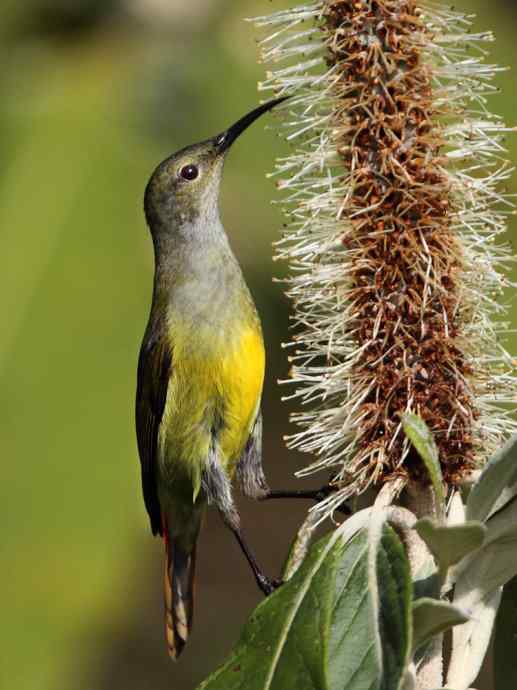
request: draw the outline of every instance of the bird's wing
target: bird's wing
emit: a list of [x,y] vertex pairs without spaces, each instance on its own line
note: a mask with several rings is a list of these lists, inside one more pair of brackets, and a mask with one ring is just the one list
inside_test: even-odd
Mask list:
[[253,428],[247,443],[237,465],[237,477],[241,488],[244,494],[252,498],[259,498],[263,496],[267,493],[268,489],[262,466],[262,414],[259,408]]
[[136,425],[138,446],[141,464],[142,485],[145,504],[149,515],[153,534],[162,534],[161,515],[157,489],[156,470],[158,434],[167,396],[168,385],[172,367],[172,359],[169,345],[163,337],[152,333],[144,338],[139,357],[137,380],[136,413]]

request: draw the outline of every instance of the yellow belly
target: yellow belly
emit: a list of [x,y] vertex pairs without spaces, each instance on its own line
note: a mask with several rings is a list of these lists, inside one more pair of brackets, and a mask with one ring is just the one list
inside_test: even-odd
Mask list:
[[[243,329],[239,336],[221,340],[213,338],[213,342],[202,351],[194,348],[191,339],[183,343],[176,332],[173,350],[173,370],[159,436],[159,461],[161,473],[167,484],[177,484],[178,479],[192,486],[194,499],[199,491],[202,473],[207,460],[210,446],[215,434],[220,461],[231,477],[243,451],[253,426],[258,411],[264,378],[265,356],[262,335],[258,323]],[[206,333],[202,339],[206,344]]]

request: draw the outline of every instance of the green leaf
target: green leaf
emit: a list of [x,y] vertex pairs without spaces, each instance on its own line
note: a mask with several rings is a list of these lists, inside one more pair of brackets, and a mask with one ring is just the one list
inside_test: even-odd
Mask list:
[[[338,565],[344,556],[345,545],[331,534],[316,543],[292,578],[256,608],[245,627],[240,640],[226,663],[206,680],[200,687],[209,690],[235,690],[239,689],[260,690],[268,688],[298,687],[302,690],[314,690],[319,687],[324,687],[322,630],[328,629],[328,618],[335,595],[333,583]],[[346,547],[347,554],[358,556],[366,548],[358,533]],[[303,649],[303,664],[300,656]]]
[[486,535],[482,547],[477,551],[467,556],[457,567],[454,572],[456,584],[455,600],[461,597],[468,599],[468,606],[474,606],[497,588],[504,585],[517,575],[517,500],[514,500],[488,520],[486,524]]
[[496,540],[489,543],[478,551],[470,556],[458,566],[458,570],[456,578],[455,601],[459,602],[462,597],[468,599],[469,606],[473,606],[497,588],[504,585],[517,575],[517,526],[514,527]]
[[513,502],[488,520],[486,543],[477,551],[466,557],[458,566],[455,573],[456,582],[453,603],[463,609],[468,610],[473,619],[466,624],[454,629],[452,650],[448,681],[459,690],[465,690],[474,681],[489,643],[501,595],[501,587],[517,575],[517,535],[516,510]]
[[299,529],[295,538],[292,543],[282,572],[284,582],[288,581],[300,567],[308,552],[312,538],[320,518],[319,514],[315,511],[309,511],[306,518]]
[[[467,690],[475,680],[482,666],[491,637],[492,630],[500,600],[501,592],[497,589],[486,596],[473,607],[468,608],[471,618],[467,623],[453,628],[451,654],[447,678],[447,683],[456,690]],[[460,608],[466,608],[467,598],[461,596]],[[456,604],[456,595],[453,603]]]
[[443,480],[440,466],[438,449],[435,442],[432,434],[425,422],[417,415],[412,413],[407,413],[403,415],[402,422],[403,428],[405,433],[420,456],[424,463],[433,487],[439,512],[439,519],[443,520],[445,509],[445,499],[443,487]]
[[501,506],[514,495],[517,482],[517,435],[514,435],[501,450],[497,452],[485,467],[479,479],[470,492],[467,502],[467,519],[485,520],[497,505]]
[[473,521],[447,526],[438,524],[429,518],[423,518],[416,523],[415,528],[417,532],[426,544],[431,552],[435,557],[441,570],[446,570],[452,565],[458,562],[468,554],[477,549],[483,544],[486,533],[486,527],[480,522]]
[[406,670],[401,686],[401,690],[416,690],[417,685],[416,670],[415,664],[413,660]]
[[517,665],[515,661],[515,657],[517,646],[517,578],[513,578],[505,587],[496,620],[495,629],[494,656],[495,690],[515,690],[517,686]]
[[408,562],[399,539],[393,529],[383,523],[379,529],[364,528],[364,519],[357,513],[340,528],[314,545],[290,580],[258,606],[247,623],[240,639],[227,662],[200,686],[198,690],[284,690],[291,687],[300,690],[359,690],[365,688],[380,690],[397,690],[409,656],[411,625],[410,615],[411,583]]
[[463,611],[445,601],[428,598],[423,598],[416,600],[413,604],[413,651],[436,635],[456,625],[463,624],[469,620],[469,616]]
[[517,499],[513,499],[490,518],[486,522],[487,533],[484,545],[486,546],[490,543],[503,539],[517,530]]
[[[379,636],[378,643],[382,660],[382,677],[379,690],[396,690],[401,684],[410,658],[412,627],[411,614],[412,586],[410,569],[405,550],[395,530],[384,522],[381,512],[374,514],[369,526],[369,571],[368,586],[373,605],[373,611],[377,613],[378,627],[374,634]],[[340,686],[348,690],[370,687],[366,685],[346,684]],[[375,593],[378,599],[375,606]],[[332,689],[338,685],[329,685]]]

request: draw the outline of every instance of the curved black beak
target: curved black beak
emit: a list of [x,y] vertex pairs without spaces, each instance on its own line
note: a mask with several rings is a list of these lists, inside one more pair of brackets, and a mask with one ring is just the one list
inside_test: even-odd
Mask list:
[[256,108],[244,116],[240,119],[228,129],[213,139],[219,154],[220,153],[226,152],[237,138],[257,119],[263,114],[289,98],[289,96],[283,96],[265,103]]

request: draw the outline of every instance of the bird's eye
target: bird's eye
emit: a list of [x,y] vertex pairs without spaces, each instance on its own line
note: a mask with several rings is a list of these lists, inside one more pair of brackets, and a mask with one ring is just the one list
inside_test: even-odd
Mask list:
[[181,177],[186,180],[191,181],[197,178],[199,174],[199,171],[196,165],[189,164],[181,168],[180,173]]

